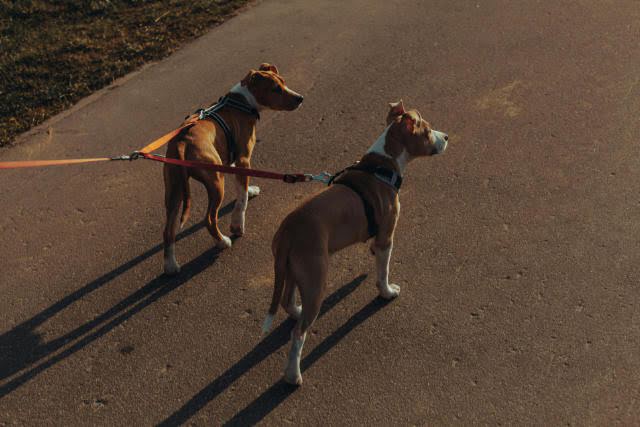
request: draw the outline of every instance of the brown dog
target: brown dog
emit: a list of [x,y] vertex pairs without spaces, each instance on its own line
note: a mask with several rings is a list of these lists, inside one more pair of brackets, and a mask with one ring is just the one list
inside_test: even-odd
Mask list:
[[[441,153],[446,149],[448,138],[446,134],[433,130],[416,110],[406,112],[401,101],[392,104],[387,118],[388,127],[359,162],[336,177],[333,185],[309,199],[287,216],[276,233],[272,245],[274,257],[275,281],[272,302],[263,326],[263,332],[268,331],[280,303],[288,314],[299,320],[292,332],[292,345],[284,378],[289,383],[301,385],[300,361],[302,349],[307,331],[317,317],[324,299],[329,255],[357,242],[364,242],[373,237],[371,249],[375,255],[378,274],[377,286],[382,297],[389,300],[399,295],[400,287],[388,281],[389,264],[395,228],[400,208],[398,192],[404,170],[408,162],[416,158]],[[300,292],[301,306],[295,304],[295,287]]]
[[[209,162],[249,169],[251,156],[256,140],[256,124],[261,110],[266,109],[293,111],[301,104],[304,97],[288,88],[274,65],[264,63],[257,70],[251,70],[242,81],[233,87],[218,106],[224,105],[209,116],[204,110],[200,117],[191,115],[184,123],[195,122],[169,142],[166,155],[171,158]],[[209,203],[206,218],[206,225],[218,248],[223,249],[231,246],[231,239],[219,232],[217,215],[224,196],[224,175],[215,171],[164,164],[166,219],[164,234],[164,270],[166,274],[177,274],[180,269],[175,256],[175,239],[178,228],[183,226],[188,219],[190,210],[189,178],[193,178],[203,183],[207,190]],[[258,186],[249,186],[249,177],[235,175],[237,197],[231,220],[231,232],[238,237],[244,233],[245,215],[249,197],[259,194]],[[181,204],[183,211],[180,222],[177,220]]]

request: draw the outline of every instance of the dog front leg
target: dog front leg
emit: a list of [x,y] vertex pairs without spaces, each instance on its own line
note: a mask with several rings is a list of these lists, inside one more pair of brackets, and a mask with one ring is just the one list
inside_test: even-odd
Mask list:
[[393,244],[391,241],[387,247],[381,247],[375,246],[375,252],[377,272],[378,279],[377,280],[377,285],[381,297],[387,299],[392,299],[398,296],[400,292],[400,286],[393,284],[389,284],[389,267]]
[[[243,236],[245,229],[245,216],[249,198],[257,196],[261,190],[256,186],[249,186],[249,177],[236,175],[234,180],[236,189],[236,201],[232,215],[230,228],[233,235],[238,236]],[[250,167],[249,161],[245,159],[240,159],[236,162],[237,167],[248,168]]]
[[398,296],[401,288],[397,285],[389,283],[389,266],[393,246],[394,232],[399,217],[400,209],[400,204],[396,195],[392,215],[388,216],[385,221],[380,224],[380,228],[371,245],[371,252],[375,255],[377,271],[377,285],[381,297],[387,299],[392,299]]

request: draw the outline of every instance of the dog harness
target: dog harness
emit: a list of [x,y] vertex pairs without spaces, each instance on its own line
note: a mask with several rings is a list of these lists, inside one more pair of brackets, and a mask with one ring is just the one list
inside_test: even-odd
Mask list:
[[259,120],[260,118],[259,112],[254,108],[243,102],[228,96],[224,96],[219,99],[217,103],[206,109],[199,109],[194,113],[198,115],[199,120],[208,119],[212,120],[219,124],[223,131],[227,142],[227,146],[229,154],[229,164],[233,164],[237,158],[238,154],[237,149],[237,145],[233,133],[228,125],[218,113],[218,111],[225,107],[230,107],[246,114],[254,116]]
[[[392,187],[395,192],[398,192],[402,183],[402,177],[395,171],[380,166],[364,165],[357,161],[355,164],[336,173],[329,181],[328,185],[333,184],[335,179],[348,170],[357,170],[369,173],[382,182]],[[373,207],[360,190],[352,183],[348,181],[339,181],[334,184],[344,185],[349,188],[357,194],[361,199],[367,220],[367,226],[369,238],[377,235],[378,230],[378,226],[375,220],[375,216]]]

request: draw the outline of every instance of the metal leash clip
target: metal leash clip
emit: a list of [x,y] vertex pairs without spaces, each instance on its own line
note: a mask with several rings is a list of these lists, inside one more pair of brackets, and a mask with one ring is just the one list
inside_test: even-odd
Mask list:
[[316,175],[310,174],[305,174],[306,180],[307,181],[316,181],[321,182],[325,184],[329,184],[330,183],[333,176],[329,173],[325,171],[322,172]]
[[137,151],[133,151],[130,155],[123,155],[109,158],[111,159],[109,160],[116,161],[131,161],[136,160],[142,157],[143,157],[141,153]]

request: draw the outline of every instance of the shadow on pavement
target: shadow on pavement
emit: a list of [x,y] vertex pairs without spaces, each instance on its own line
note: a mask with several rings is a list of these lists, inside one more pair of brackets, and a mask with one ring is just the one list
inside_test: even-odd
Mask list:
[[[35,329],[77,301],[108,283],[162,250],[162,244],[160,244],[103,275],[63,298],[46,309],[0,336],[0,380],[4,380],[37,362],[50,356],[71,342],[83,337],[65,350],[0,386],[0,399],[51,366],[71,355],[102,336],[135,314],[181,285],[214,263],[220,251],[210,249],[183,266],[182,272],[176,277],[159,276],[94,319],[51,341],[42,344],[40,336]],[[177,235],[177,240],[183,239],[204,228],[204,223],[198,223]],[[234,201],[224,206],[219,213],[220,217],[233,211]]]
[[[226,426],[238,426],[253,425],[259,422],[298,389],[296,387],[286,383],[281,379],[273,385],[252,402],[239,412],[231,419],[224,424]],[[305,371],[343,339],[348,333],[388,304],[391,301],[378,297],[365,306],[340,327],[318,345],[301,361],[301,372]]]
[[[270,355],[289,342],[290,332],[295,324],[294,320],[288,319],[283,322],[242,358],[194,396],[183,406],[159,424],[159,426],[173,426],[183,424],[210,402],[223,392],[239,378]],[[296,389],[278,382],[254,402],[234,417],[234,419],[248,410],[256,411],[264,413],[259,417],[248,417],[249,420],[253,418],[257,421],[267,414]],[[308,356],[303,361],[302,370],[306,368],[325,353],[341,339],[351,329],[366,319],[365,317],[349,327],[350,321],[329,337]],[[350,294],[366,279],[367,275],[363,274],[337,290],[325,299],[318,318],[320,318],[342,300]],[[381,305],[366,316],[368,317],[383,306]],[[258,408],[249,408],[254,404],[258,405]],[[237,423],[246,424],[241,419]],[[278,401],[274,405],[268,403]]]

